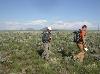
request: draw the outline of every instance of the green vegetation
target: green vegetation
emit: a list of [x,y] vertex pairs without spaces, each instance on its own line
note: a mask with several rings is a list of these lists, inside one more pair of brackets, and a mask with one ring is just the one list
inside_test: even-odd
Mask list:
[[[74,53],[78,51],[78,49],[76,45],[73,41],[73,34],[72,32],[64,31],[59,32],[54,31],[52,35],[53,37],[51,45],[50,54],[50,61],[48,61],[48,62],[42,59],[40,55],[39,55],[37,51],[41,49],[43,49],[41,39],[41,31],[8,31],[10,32],[5,31],[4,32],[0,32],[0,74],[100,74],[100,61],[95,60],[93,57],[89,56],[90,52],[91,52],[94,50],[99,54],[100,54],[100,33],[93,31],[92,31],[88,33],[87,42],[88,47],[89,51],[87,52],[86,57],[83,63],[77,62],[79,61],[75,61],[69,56],[70,54],[68,53]],[[62,54],[58,52],[63,46],[64,50],[64,51],[66,55],[62,57]],[[97,50],[98,48],[99,50]]]

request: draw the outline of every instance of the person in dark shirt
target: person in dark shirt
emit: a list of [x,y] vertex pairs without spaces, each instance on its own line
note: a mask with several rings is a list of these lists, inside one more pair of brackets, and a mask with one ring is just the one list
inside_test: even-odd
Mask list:
[[51,27],[47,27],[46,31],[43,32],[42,40],[44,49],[44,52],[42,54],[42,58],[48,60],[49,60],[49,52],[50,48],[51,36],[51,29],[52,31]]

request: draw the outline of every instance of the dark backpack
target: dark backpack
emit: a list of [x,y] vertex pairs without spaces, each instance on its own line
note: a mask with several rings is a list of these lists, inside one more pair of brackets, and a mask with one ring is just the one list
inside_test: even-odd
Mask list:
[[72,32],[74,33],[74,42],[79,42],[80,40],[80,30]]
[[50,33],[48,32],[43,32],[42,41],[44,43],[50,42],[49,41],[50,37]]

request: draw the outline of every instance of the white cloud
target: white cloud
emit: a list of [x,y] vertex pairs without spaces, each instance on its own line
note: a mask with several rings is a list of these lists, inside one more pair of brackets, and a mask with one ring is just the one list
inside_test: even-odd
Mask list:
[[1,29],[13,30],[24,29],[31,28],[35,28],[36,26],[40,27],[38,26],[43,26],[44,27],[47,23],[48,21],[43,19],[39,19],[39,20],[28,21],[22,22],[14,21],[10,21],[0,22],[0,29],[3,30]]
[[74,30],[81,28],[82,25],[87,25],[88,27],[88,29],[97,29],[97,26],[91,23],[86,21],[80,22],[81,21],[73,22],[66,22],[60,21],[59,23],[59,21],[51,25],[53,27],[51,28],[58,29],[66,29],[71,30],[69,29]]
[[35,25],[39,24],[38,25],[44,24],[48,22],[47,20],[41,20],[43,19],[39,20],[34,20],[31,22],[33,25],[37,24]]
[[26,21],[22,22],[14,21],[10,21],[0,22],[0,29],[2,30],[3,29],[14,30],[18,29],[16,30],[21,29],[25,29],[29,28],[40,29],[45,27],[50,26],[54,29],[62,29],[73,30],[81,28],[82,25],[86,24],[88,27],[88,29],[97,29],[98,26],[90,22],[86,21],[75,21],[71,22],[65,21],[55,21],[50,23],[54,23],[50,25],[50,24],[47,20],[43,19],[40,19],[38,20]]

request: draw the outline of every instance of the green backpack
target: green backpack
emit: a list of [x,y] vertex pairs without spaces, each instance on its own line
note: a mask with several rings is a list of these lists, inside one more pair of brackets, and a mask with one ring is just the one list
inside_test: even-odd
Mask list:
[[75,31],[73,32],[74,34],[74,42],[79,42],[80,40],[80,30]]
[[42,41],[44,43],[45,43],[49,42],[50,36],[51,33],[47,32],[43,32]]

